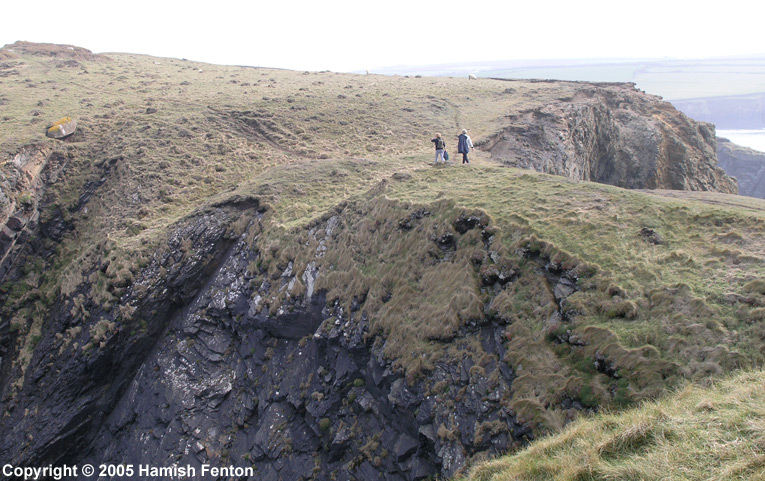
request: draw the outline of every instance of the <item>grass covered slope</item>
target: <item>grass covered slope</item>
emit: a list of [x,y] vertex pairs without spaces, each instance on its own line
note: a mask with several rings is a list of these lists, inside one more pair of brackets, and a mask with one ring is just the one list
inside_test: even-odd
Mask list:
[[[0,104],[3,108],[0,130],[0,156],[9,161],[23,145],[38,145],[56,149],[68,158],[66,182],[53,184],[48,202],[60,207],[42,214],[46,221],[54,211],[67,218],[75,214],[82,232],[99,239],[107,237],[122,247],[132,248],[162,236],[162,231],[213,196],[263,174],[272,167],[316,159],[393,159],[432,151],[432,135],[439,130],[454,146],[459,129],[467,127],[476,140],[500,130],[508,111],[531,109],[557,97],[571,95],[576,86],[519,82],[513,94],[506,92],[508,82],[371,76],[221,66],[127,54],[85,55],[64,46],[13,44],[2,49],[9,58],[0,64]],[[45,138],[46,127],[63,117],[70,117],[78,122],[78,132],[64,143]],[[87,216],[77,216],[81,191],[88,182],[98,185],[98,202],[89,206]]]
[[[263,255],[258,268],[273,280],[289,267],[299,274],[309,268],[320,272],[317,288],[327,289],[329,302],[338,302],[349,312],[354,301],[362,298],[373,329],[386,334],[386,352],[414,379],[424,377],[444,357],[473,356],[480,365],[482,348],[474,346],[460,350],[455,347],[472,326],[492,322],[505,323],[505,359],[518,375],[504,403],[540,431],[560,429],[574,415],[571,399],[586,407],[623,406],[659,395],[688,378],[702,383],[737,368],[763,365],[763,233],[765,222],[760,201],[723,195],[629,191],[605,185],[573,182],[557,177],[482,164],[467,168],[421,169],[391,177],[369,190],[351,197],[320,220],[303,225],[288,224],[295,193],[273,202],[260,198],[275,208],[264,217],[265,227],[256,244]],[[294,293],[275,288],[266,302],[272,313],[301,295],[299,282]],[[559,271],[577,280],[576,291],[561,300],[552,273]],[[297,192],[320,184],[311,174],[291,185]],[[459,220],[473,217],[477,226],[460,233]],[[332,219],[331,235],[320,243],[328,219]],[[255,184],[237,193],[261,191]],[[347,168],[334,175],[355,177]],[[498,281],[501,274],[511,281]]]
[[530,481],[534,480],[587,481],[638,479],[688,480],[693,479],[718,480],[752,480],[765,478],[765,422],[765,398],[761,395],[765,376],[762,372],[746,372],[706,388],[690,385],[663,400],[618,414],[601,414],[577,421],[558,434],[535,442],[521,452],[476,466],[462,481]]

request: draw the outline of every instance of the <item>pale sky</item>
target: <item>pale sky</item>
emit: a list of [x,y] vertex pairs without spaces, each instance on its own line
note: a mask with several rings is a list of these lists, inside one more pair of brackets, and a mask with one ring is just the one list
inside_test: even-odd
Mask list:
[[291,1],[287,0],[147,1],[77,0],[73,2],[38,0],[3,2],[0,46],[20,40],[76,45],[97,52],[125,52],[186,59],[212,63],[310,70],[350,71],[397,65],[419,65],[492,60],[590,58],[701,58],[765,53],[759,2],[736,0],[711,2],[678,0],[648,0],[628,2],[609,0],[523,0],[408,1],[392,0],[373,2],[359,0]]

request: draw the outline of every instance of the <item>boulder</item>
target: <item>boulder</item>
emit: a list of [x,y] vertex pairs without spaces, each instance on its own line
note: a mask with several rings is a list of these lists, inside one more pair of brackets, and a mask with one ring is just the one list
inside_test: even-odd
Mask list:
[[57,121],[52,124],[47,130],[46,135],[51,138],[57,139],[61,139],[72,134],[76,131],[77,125],[77,121],[69,117],[63,117]]
[[419,444],[416,440],[409,436],[405,434],[401,434],[396,442],[394,446],[393,453],[395,454],[397,462],[401,462],[409,458],[418,448]]

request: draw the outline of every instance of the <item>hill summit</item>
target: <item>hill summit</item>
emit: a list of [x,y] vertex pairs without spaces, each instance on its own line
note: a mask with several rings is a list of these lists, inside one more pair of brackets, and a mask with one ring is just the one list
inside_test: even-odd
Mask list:
[[[705,383],[738,368],[762,365],[765,202],[729,194],[737,186],[716,167],[713,127],[692,120],[631,85],[376,76],[221,66],[127,54],[64,64],[57,58],[15,48],[0,65],[2,207],[0,313],[0,457],[17,466],[76,464],[226,466],[253,469],[252,479],[369,479],[414,480],[451,476],[485,456],[503,454],[599,409],[618,410],[658,396],[686,382]],[[433,165],[433,135],[440,131],[453,155],[460,130],[467,129],[477,147],[468,164]],[[78,128],[58,140],[45,137],[50,126],[70,117]]]

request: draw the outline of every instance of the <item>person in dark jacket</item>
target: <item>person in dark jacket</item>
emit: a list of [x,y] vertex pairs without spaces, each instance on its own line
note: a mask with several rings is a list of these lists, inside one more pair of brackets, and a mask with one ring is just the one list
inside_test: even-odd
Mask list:
[[439,158],[444,164],[446,161],[444,158],[445,146],[445,142],[442,138],[440,133],[435,133],[436,137],[432,141],[435,145],[435,149],[436,155],[435,160],[435,164],[439,164]]
[[469,163],[468,154],[473,147],[473,143],[467,133],[466,129],[463,129],[458,142],[458,153],[462,153],[463,157],[463,164]]

